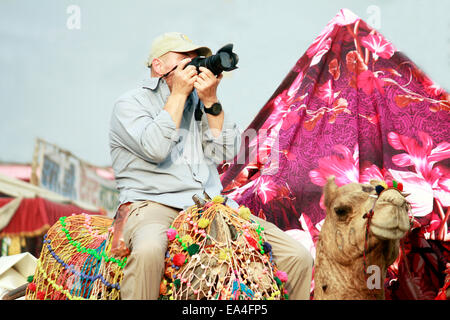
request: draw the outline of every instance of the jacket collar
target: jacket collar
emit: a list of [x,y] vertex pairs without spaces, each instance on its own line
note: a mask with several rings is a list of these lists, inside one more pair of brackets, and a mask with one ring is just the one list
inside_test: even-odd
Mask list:
[[[151,78],[146,78],[143,82],[142,86],[143,88],[147,88],[153,90],[155,90],[158,86],[161,79],[162,78],[154,77],[149,77]],[[162,81],[164,81],[163,79]]]

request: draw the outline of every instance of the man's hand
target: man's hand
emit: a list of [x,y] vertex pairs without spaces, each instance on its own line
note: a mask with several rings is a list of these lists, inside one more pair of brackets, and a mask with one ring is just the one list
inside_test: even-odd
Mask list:
[[[199,98],[203,103],[206,109],[207,108],[211,107],[214,103],[218,101],[216,92],[221,79],[222,79],[223,75],[221,74],[217,77],[208,69],[200,66],[200,73],[197,77],[197,80],[195,81],[194,86],[196,88]],[[210,131],[213,136],[217,138],[221,133],[224,120],[224,113],[223,111],[217,116],[207,114],[207,119]]]
[[217,78],[209,69],[204,67],[200,67],[200,74],[196,77],[196,81],[194,82],[194,86],[196,89],[200,100],[202,101],[206,108],[211,107],[214,103],[218,101],[217,96],[217,88],[223,76],[221,73]]
[[196,82],[197,78],[197,74],[196,67],[191,65],[186,67],[186,66],[191,60],[190,58],[186,58],[181,61],[176,68],[173,73],[172,84],[172,88],[171,93],[175,95],[181,95],[187,97],[192,91],[194,87],[194,83]]
[[170,81],[171,87],[171,92],[165,105],[163,109],[167,111],[170,115],[175,124],[176,128],[180,127],[181,120],[186,100],[188,96],[193,90],[195,82],[197,78],[197,74],[196,67],[192,66],[185,66],[191,61],[190,57],[185,59],[181,60],[176,69],[170,75],[167,80]]

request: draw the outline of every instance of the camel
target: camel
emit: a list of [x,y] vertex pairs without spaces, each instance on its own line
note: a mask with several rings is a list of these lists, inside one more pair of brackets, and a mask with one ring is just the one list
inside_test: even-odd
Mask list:
[[400,239],[410,230],[410,223],[408,215],[409,205],[405,198],[405,194],[394,188],[387,188],[378,195],[380,182],[372,181],[368,184],[351,183],[340,187],[336,185],[334,177],[330,177],[324,187],[324,201],[326,208],[326,217],[317,240],[314,282],[315,280],[314,299],[323,300],[364,300],[385,299],[383,282],[386,276],[387,267],[393,263],[398,256]]

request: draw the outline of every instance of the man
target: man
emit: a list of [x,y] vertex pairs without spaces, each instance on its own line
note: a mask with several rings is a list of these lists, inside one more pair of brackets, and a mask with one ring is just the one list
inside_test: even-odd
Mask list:
[[[193,205],[192,196],[196,194],[203,195],[204,190],[210,196],[220,195],[222,188],[216,166],[223,161],[232,159],[236,154],[240,145],[240,133],[236,125],[222,109],[216,93],[223,75],[216,76],[208,69],[200,67],[198,72],[194,66],[187,66],[191,59],[199,55],[210,56],[211,49],[195,45],[183,34],[173,32],[161,35],[153,41],[148,62],[151,72],[151,78],[145,81],[142,87],[124,94],[116,102],[111,119],[110,142],[112,160],[121,204],[129,203],[130,212],[123,230],[124,241],[131,252],[128,258],[121,287],[121,299],[156,299],[159,295],[159,287],[164,271],[164,259],[168,244],[166,232],[180,210]],[[312,259],[306,249],[272,224],[255,217],[264,228],[279,268],[291,276],[291,298],[308,299],[311,279]],[[197,121],[195,115],[197,104],[203,112],[201,118]],[[229,205],[237,207],[231,200]]]

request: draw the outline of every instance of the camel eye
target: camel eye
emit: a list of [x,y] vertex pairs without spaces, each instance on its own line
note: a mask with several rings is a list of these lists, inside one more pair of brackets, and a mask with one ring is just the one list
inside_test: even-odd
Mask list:
[[373,186],[369,185],[363,185],[362,187],[362,191],[367,193],[371,193],[376,189]]
[[349,206],[339,206],[334,209],[336,214],[341,217],[351,212],[352,210],[353,209]]

